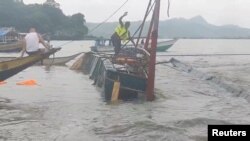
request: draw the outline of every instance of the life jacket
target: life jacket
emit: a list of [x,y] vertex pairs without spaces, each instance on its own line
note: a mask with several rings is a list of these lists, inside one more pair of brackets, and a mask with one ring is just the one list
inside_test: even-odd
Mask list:
[[129,32],[128,31],[125,27],[125,26],[118,25],[115,30],[116,34],[120,37],[120,39],[125,41],[128,40],[129,36]]

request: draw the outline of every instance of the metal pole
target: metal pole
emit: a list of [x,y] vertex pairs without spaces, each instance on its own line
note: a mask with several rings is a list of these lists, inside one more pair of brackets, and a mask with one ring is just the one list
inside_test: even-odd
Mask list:
[[147,100],[149,101],[153,101],[155,98],[154,93],[155,77],[155,73],[156,55],[156,51],[158,35],[159,18],[160,10],[160,0],[156,0],[155,9],[154,7],[154,12],[153,17],[154,15],[153,25],[153,29],[151,39],[152,40],[151,44],[150,53],[149,70],[148,80],[147,87]]

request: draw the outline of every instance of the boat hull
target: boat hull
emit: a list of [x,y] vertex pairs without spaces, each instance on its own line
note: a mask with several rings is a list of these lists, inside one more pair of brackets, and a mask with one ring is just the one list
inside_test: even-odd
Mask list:
[[157,47],[156,51],[158,52],[162,52],[166,51],[170,48],[176,43],[177,39],[172,39],[174,40],[170,40],[159,42],[157,43]]
[[167,50],[174,45],[172,43],[171,45],[167,45],[157,46],[157,52],[163,52]]
[[89,54],[88,61],[83,64],[83,68],[85,74],[89,74],[90,75],[90,79],[94,80],[94,84],[98,87],[101,88],[101,91],[103,95],[105,101],[110,101],[112,97],[113,88],[115,80],[120,82],[119,95],[119,99],[126,100],[130,100],[136,98],[137,98],[139,93],[144,93],[146,89],[146,82],[147,82],[146,78],[138,76],[117,70],[114,65],[109,59],[100,57],[100,56],[93,54]]
[[22,50],[22,42],[20,41],[11,43],[4,44],[0,44],[0,52],[18,52]]
[[107,70],[104,84],[105,92],[105,100],[109,101],[112,97],[112,94],[114,83],[119,77],[120,87],[119,99],[128,100],[134,99],[138,97],[138,93],[144,93],[146,90],[146,79],[144,78],[139,77],[120,72]]
[[21,71],[34,64],[37,62],[41,61],[43,59],[48,57],[52,54],[59,50],[59,48],[57,49],[52,49],[49,51],[45,53],[41,54],[33,55],[26,57],[16,59],[8,61],[0,62],[0,81],[3,81],[20,72]]

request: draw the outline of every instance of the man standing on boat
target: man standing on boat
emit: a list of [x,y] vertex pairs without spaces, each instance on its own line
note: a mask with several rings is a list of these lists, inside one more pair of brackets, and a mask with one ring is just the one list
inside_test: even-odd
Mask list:
[[49,47],[44,41],[40,34],[37,33],[35,28],[30,28],[29,32],[25,37],[24,39],[24,43],[23,48],[21,52],[21,57],[23,57],[25,50],[28,55],[31,55],[44,52],[46,50],[39,49],[39,43],[41,43],[45,48],[49,49]]
[[115,54],[118,54],[121,48],[121,40],[125,41],[129,40],[134,44],[135,44],[133,40],[131,38],[130,33],[128,29],[130,25],[130,22],[125,22],[125,25],[122,20],[125,16],[127,16],[128,13],[126,11],[119,19],[119,24],[115,29],[115,31],[111,37],[111,41],[114,47]]

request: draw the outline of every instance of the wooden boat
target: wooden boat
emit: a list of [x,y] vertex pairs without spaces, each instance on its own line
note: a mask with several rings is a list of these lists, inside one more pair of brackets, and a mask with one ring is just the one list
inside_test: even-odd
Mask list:
[[4,28],[0,28],[0,52],[17,52],[21,50],[22,49],[21,34],[18,33],[15,29],[16,28],[8,27],[2,27]]
[[0,62],[0,81],[3,81],[16,74],[32,65],[36,63],[37,62],[41,61],[43,59],[48,57],[52,54],[61,49],[59,48],[54,48],[45,53],[35,55],[27,56],[29,57],[24,57],[8,61],[6,61]]
[[22,42],[20,41],[14,41],[16,42],[1,43],[0,44],[0,52],[18,52],[22,50]]
[[148,54],[146,50],[138,48],[125,48],[115,57],[101,55],[97,53],[90,52],[85,54],[83,58],[83,66],[82,70],[83,70],[85,74],[89,74],[90,78],[94,80],[94,84],[101,88],[103,96],[106,101],[110,101],[112,99],[112,95],[115,81],[120,83],[119,94],[119,99],[128,100],[138,97],[138,94],[144,94],[146,89],[147,75],[147,66]]
[[[162,41],[157,43],[157,50],[155,51],[159,52],[163,52],[167,50],[175,44],[175,42],[179,39],[174,39],[172,40]],[[114,47],[110,45],[97,45],[89,47],[91,48],[91,51],[96,52],[112,52],[114,51]]]
[[[84,73],[88,73],[90,76],[90,78],[94,80],[94,84],[100,88],[101,88],[103,94],[106,101],[116,101],[119,99],[127,100],[135,98],[139,96],[139,94],[145,94],[148,101],[154,100],[154,88],[155,76],[156,54],[157,45],[159,20],[160,4],[160,0],[155,0],[153,15],[148,32],[145,44],[145,49],[137,47],[128,47],[122,48],[118,54],[107,54],[95,52],[86,53],[83,57],[79,59],[79,62],[82,63],[81,69],[82,69]],[[146,19],[149,14],[145,14],[144,20],[141,25],[145,24]],[[146,13],[150,11],[150,5],[152,5],[150,0]],[[72,65],[74,66],[78,66],[78,61]],[[150,41],[153,46],[147,46]],[[148,53],[146,49],[150,50]],[[141,31],[143,30],[142,26],[141,27]]]
[[[82,53],[78,53],[70,56],[61,57],[51,58],[47,58],[43,59],[42,64],[40,63],[42,62],[35,63],[35,65],[64,65],[71,60],[72,60],[76,57]],[[4,61],[8,61],[16,59],[16,57],[0,57],[0,62]]]
[[172,40],[162,41],[157,43],[157,50],[155,51],[159,52],[163,52],[167,50],[174,45],[177,40],[178,39],[174,39]]

